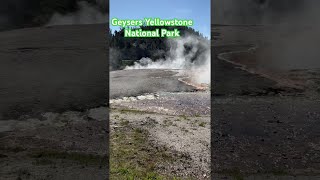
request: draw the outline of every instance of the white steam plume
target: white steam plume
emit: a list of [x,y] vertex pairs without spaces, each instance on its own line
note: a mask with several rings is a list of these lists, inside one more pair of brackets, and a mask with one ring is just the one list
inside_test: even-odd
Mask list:
[[[79,9],[77,12],[71,13],[64,15],[57,13],[54,14],[47,25],[62,25],[81,24],[91,24],[104,23],[108,22],[107,15],[108,14],[100,12],[96,6],[92,5],[85,1],[81,1],[79,2],[78,3]],[[101,0],[97,0],[98,5],[102,4]]]
[[[189,35],[189,36],[173,39],[168,39],[169,46],[171,47],[165,59],[159,59],[155,61],[149,58],[142,58],[132,66],[125,67],[128,69],[177,69],[186,70],[186,71],[193,82],[210,84],[210,71],[211,73],[210,62],[211,57],[210,54],[210,44],[208,40],[201,39],[194,36]],[[186,47],[190,47],[190,49],[186,50]]]

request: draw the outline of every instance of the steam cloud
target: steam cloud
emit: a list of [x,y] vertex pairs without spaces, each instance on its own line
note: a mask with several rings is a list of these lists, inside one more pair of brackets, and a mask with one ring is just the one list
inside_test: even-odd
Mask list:
[[212,18],[212,22],[215,24],[252,24],[267,25],[263,28],[269,29],[263,33],[266,45],[259,55],[259,61],[264,66],[268,66],[272,68],[289,69],[297,69],[320,68],[320,52],[318,48],[320,44],[319,31],[320,33],[319,13],[318,9],[320,5],[320,1],[314,0],[215,0],[212,4],[213,13]]
[[265,34],[265,37],[270,40],[271,40],[268,45],[265,49],[260,56],[261,61],[267,63],[274,68],[287,69],[301,69],[320,68],[320,60],[319,62],[320,54],[318,48],[320,44],[319,31],[320,33],[320,25],[318,20],[319,14],[318,8],[320,4],[320,1],[309,0],[305,0],[300,8],[293,12],[281,18],[281,20],[278,24],[274,26],[272,31]]
[[305,5],[304,1],[311,1],[309,0],[214,0],[212,3],[212,22],[215,24],[270,24],[282,22],[285,17],[295,13]]
[[[60,25],[81,24],[89,24],[106,23],[108,20],[107,16],[107,12],[105,8],[107,6],[106,4],[106,0],[96,0],[97,6],[92,5],[85,1],[82,1],[78,2],[79,10],[79,11],[65,15],[59,14],[60,13],[55,13],[51,18],[48,24],[49,25]],[[101,10],[105,10],[103,14]]]
[[208,40],[201,39],[190,35],[189,36],[173,39],[168,39],[168,42],[170,49],[165,59],[159,59],[154,61],[151,59],[146,57],[141,59],[132,66],[126,67],[126,69],[178,69],[187,70],[189,76],[193,82],[210,84],[210,71],[211,73],[210,66],[210,44]]

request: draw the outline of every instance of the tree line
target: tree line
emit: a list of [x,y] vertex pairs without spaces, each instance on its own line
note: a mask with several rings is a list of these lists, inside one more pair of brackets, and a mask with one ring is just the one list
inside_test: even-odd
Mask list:
[[[144,57],[148,57],[154,60],[166,58],[167,53],[170,49],[170,45],[168,43],[166,38],[124,38],[124,28],[122,28],[113,32],[109,29],[109,34],[110,58],[110,65],[112,70],[121,69],[128,65],[133,64],[134,61],[137,61]],[[188,35],[192,35],[204,40],[209,40],[203,34],[190,27],[180,26],[171,27],[165,26],[161,27],[161,26],[156,27],[152,26],[142,26],[138,28],[144,30],[149,30],[149,31],[162,28],[170,30],[177,29],[180,31],[180,36],[183,37]],[[131,29],[137,29],[136,27]]]

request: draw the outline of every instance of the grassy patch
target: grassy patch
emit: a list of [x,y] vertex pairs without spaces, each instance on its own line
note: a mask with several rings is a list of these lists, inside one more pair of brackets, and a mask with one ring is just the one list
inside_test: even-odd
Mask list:
[[231,176],[233,179],[238,180],[244,180],[244,178],[249,176],[250,175],[260,175],[258,174],[265,175],[282,176],[286,176],[290,174],[283,170],[273,170],[265,172],[249,174],[242,173],[239,169],[231,169],[229,170],[224,170],[217,173],[220,174]]
[[21,147],[15,146],[17,147],[0,147],[0,150],[3,150],[9,152],[17,153],[21,152],[26,151],[26,149]]
[[289,175],[289,173],[283,170],[272,170],[271,173],[272,174],[275,176],[284,176]]
[[182,131],[186,133],[188,133],[190,131],[184,127],[182,127],[181,130]]
[[187,116],[183,115],[178,116],[183,120],[190,120]]
[[130,180],[137,179],[148,180],[177,179],[179,178],[173,176],[159,173],[157,169],[157,165],[166,162],[172,163],[175,157],[168,153],[165,148],[154,148],[148,141],[148,132],[142,129],[138,128],[125,128],[116,130],[111,136],[110,143],[110,179],[117,180],[128,179]]
[[206,123],[204,122],[200,122],[199,125],[201,127],[205,127],[206,125]]
[[43,163],[49,163],[49,160],[59,159],[63,159],[68,160],[75,161],[81,164],[86,164],[84,165],[93,164],[103,166],[107,165],[107,161],[106,157],[101,156],[97,155],[86,154],[82,153],[70,152],[64,152],[54,151],[44,150],[42,151],[38,151],[30,154],[30,155],[32,158],[36,158],[40,164]]
[[125,119],[121,119],[120,121],[120,125],[123,126],[128,126],[130,122],[129,121]]
[[239,171],[241,170],[237,169],[229,169],[231,170],[227,169],[229,170],[223,170],[220,172],[217,173],[220,174],[231,176],[234,180],[244,180],[244,174]]
[[153,112],[144,111],[133,109],[120,109],[120,111],[119,109],[120,113],[125,113],[125,114],[129,113],[140,114],[156,114]]
[[33,162],[31,163],[34,165],[39,166],[46,165],[50,165],[55,164],[54,161],[53,161],[49,159],[43,158],[44,159],[40,158],[38,159],[37,159]]
[[199,114],[195,114],[194,117],[201,117],[201,115]]
[[173,124],[174,123],[170,120],[166,119],[163,121],[165,127],[172,126]]
[[20,177],[24,177],[25,179],[29,179],[31,174],[32,173],[28,170],[30,169],[25,168],[22,168],[18,169],[16,173],[17,173],[18,177],[17,179],[23,179]]

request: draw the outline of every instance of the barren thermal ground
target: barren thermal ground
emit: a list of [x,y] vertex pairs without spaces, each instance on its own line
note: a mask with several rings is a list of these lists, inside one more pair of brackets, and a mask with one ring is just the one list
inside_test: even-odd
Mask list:
[[97,25],[78,25],[54,26],[19,29],[0,32],[0,52],[1,56],[0,67],[0,119],[4,119],[17,118],[21,115],[35,115],[44,112],[52,111],[81,110],[100,105],[106,102],[108,97],[107,88],[108,75],[107,68],[107,48],[103,38],[105,25],[99,24]]
[[0,100],[0,179],[8,180],[15,179],[107,179],[108,151],[108,110],[106,105],[108,96],[107,49],[103,38],[105,25],[80,25],[44,27],[20,29],[0,32]]
[[288,41],[274,38],[277,31],[271,26],[220,26],[216,25],[212,29],[214,35],[212,46],[214,55],[212,72],[214,76],[212,90],[213,94],[212,103],[212,142],[212,153],[211,160],[213,172],[212,176],[216,179],[319,179],[319,139],[320,114],[319,91],[319,72],[316,66],[310,66],[311,59],[298,61],[296,57],[289,60],[285,50],[290,44],[279,46],[279,41],[283,43]]
[[[177,178],[188,179],[210,179],[210,90],[199,90],[195,87],[182,82],[178,79],[187,78],[176,70],[150,69],[141,69],[139,70],[124,70],[111,72],[110,77],[111,96],[110,103],[111,111],[110,115],[111,143],[110,153],[111,159],[111,178],[119,179],[127,177],[146,177],[150,174],[154,174],[154,177],[169,179]],[[125,167],[127,173],[121,173]],[[119,137],[127,137],[126,140]],[[128,153],[128,149],[134,150]]]

